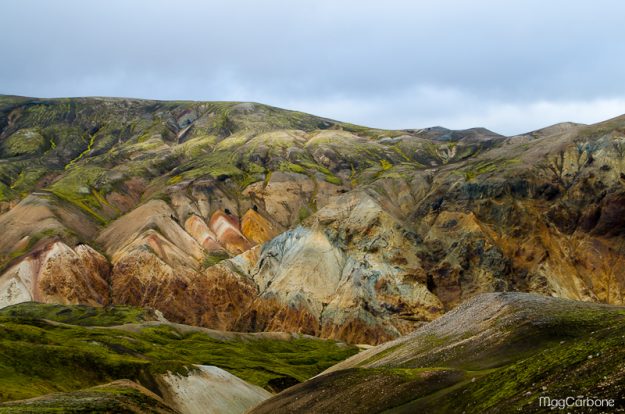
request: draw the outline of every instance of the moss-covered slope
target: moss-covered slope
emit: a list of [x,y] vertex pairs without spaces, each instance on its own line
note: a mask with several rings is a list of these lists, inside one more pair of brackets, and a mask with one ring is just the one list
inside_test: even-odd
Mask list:
[[6,414],[29,413],[98,413],[171,414],[178,413],[158,396],[147,389],[131,381],[125,380],[119,380],[110,383],[72,392],[50,394],[40,397],[0,404],[0,413]]
[[624,410],[625,384],[625,312],[623,308],[595,305],[519,293],[480,295],[439,319],[405,337],[363,352],[333,367],[322,375],[284,391],[256,408],[253,413],[373,413],[377,412],[410,413],[418,412],[451,413],[551,412],[550,407],[539,406],[539,397],[546,396],[557,399],[580,395],[615,400],[615,410]]
[[103,327],[159,320],[159,315],[152,309],[126,306],[94,307],[83,305],[73,305],[47,304],[31,302],[25,302],[5,307],[0,309],[0,318],[27,320],[45,320],[59,322],[70,325],[87,326],[96,326]]
[[[92,310],[85,307],[54,307],[32,303],[20,305],[3,310],[0,316],[0,400],[5,401],[34,397],[53,392],[68,392],[121,379],[130,379],[154,390],[158,375],[169,371],[184,374],[193,369],[195,364],[217,366],[253,384],[275,391],[305,380],[356,352],[356,348],[340,343],[292,334],[246,334],[226,333],[164,322],[144,323],[146,311],[127,307]],[[78,326],[66,322],[85,324],[89,322],[96,326]],[[118,322],[127,323],[121,326],[108,326]]]

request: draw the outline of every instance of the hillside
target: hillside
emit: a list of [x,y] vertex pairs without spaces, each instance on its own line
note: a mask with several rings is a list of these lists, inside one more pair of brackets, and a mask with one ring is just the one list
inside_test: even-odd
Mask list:
[[39,412],[172,412],[192,413],[225,412],[241,413],[277,392],[307,379],[357,352],[356,348],[342,343],[295,334],[279,333],[238,333],[218,331],[168,322],[153,311],[129,307],[94,308],[86,306],[72,306],[24,303],[0,309],[0,413]]
[[481,292],[521,291],[592,302],[622,304],[625,273],[623,264],[625,116],[594,125],[564,124],[514,137],[504,137],[482,128],[453,131],[441,127],[396,131],[372,129],[254,103],[214,102],[168,102],[104,98],[40,99],[2,96],[0,104],[0,307],[26,301],[67,304],[140,306],[158,309],[169,321],[227,331],[277,331],[296,332],[357,343],[378,344],[407,334]]
[[625,353],[623,349],[625,329],[625,308],[584,303],[523,293],[494,293],[478,295],[431,323],[402,338],[372,348],[340,363],[313,379],[288,389],[255,407],[251,412],[255,414],[268,413],[452,413],[553,412],[552,408],[540,405],[540,397],[549,397],[555,400],[578,395],[595,399],[614,399],[614,408],[568,408],[573,412],[623,412]]

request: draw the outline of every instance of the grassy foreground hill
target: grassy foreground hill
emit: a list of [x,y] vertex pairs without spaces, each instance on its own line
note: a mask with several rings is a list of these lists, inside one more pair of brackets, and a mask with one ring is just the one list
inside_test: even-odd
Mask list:
[[291,388],[260,404],[252,413],[474,413],[553,412],[551,406],[540,406],[540,397],[546,397],[557,400],[573,397],[614,400],[614,407],[566,407],[570,412],[624,412],[625,405],[625,308],[591,304],[521,293],[480,294],[437,320],[404,337],[370,349],[334,366],[320,376]]
[[[218,367],[250,384],[274,392],[307,379],[356,352],[356,348],[341,343],[293,334],[266,333],[250,334],[222,332],[170,323],[158,317],[151,311],[127,307],[98,308],[25,303],[0,309],[0,401],[20,400],[56,392],[79,392],[62,398],[55,396],[57,403],[91,393],[101,393],[104,397],[117,388],[129,391],[129,398],[146,388],[164,398],[169,391],[164,376],[190,377],[199,370],[198,366],[211,366]],[[115,386],[78,391],[122,379],[133,381],[141,386],[127,388],[128,384],[120,383]],[[7,405],[0,404],[0,412],[10,412],[22,403],[11,403]],[[53,405],[47,396],[46,405]]]

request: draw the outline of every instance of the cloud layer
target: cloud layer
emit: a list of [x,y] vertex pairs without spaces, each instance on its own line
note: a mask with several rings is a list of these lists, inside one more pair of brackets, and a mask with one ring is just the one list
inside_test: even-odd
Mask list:
[[625,45],[622,27],[625,2],[601,0],[590,2],[553,0],[548,2],[532,0],[488,1],[435,0],[413,1],[250,0],[210,1],[188,0],[114,0],[104,1],[64,0],[4,0],[0,5],[2,46],[0,72],[0,93],[40,96],[127,96],[164,99],[226,100],[258,101],[367,125],[391,128],[423,127],[438,124],[457,129],[481,125],[505,134],[519,133],[561,121],[596,122],[625,112]]

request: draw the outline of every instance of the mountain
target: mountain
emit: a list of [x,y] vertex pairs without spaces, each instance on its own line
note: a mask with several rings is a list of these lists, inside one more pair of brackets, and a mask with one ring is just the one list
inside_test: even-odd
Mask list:
[[0,307],[27,301],[64,304],[127,305],[157,309],[168,321],[226,331],[285,331],[374,345],[406,335],[482,292],[521,291],[591,302],[622,304],[625,279],[623,261],[625,116],[593,125],[567,124],[508,138],[481,128],[453,131],[441,127],[392,131],[373,129],[255,103],[217,102],[172,102],[103,98],[42,99],[1,96],[0,107]]
[[488,293],[475,296],[442,317],[399,339],[374,347],[332,367],[323,374],[287,390],[263,402],[250,411],[254,414],[269,413],[453,413],[552,412],[553,408],[539,405],[541,397],[556,400],[567,398],[614,399],[614,407],[573,407],[571,411],[588,412],[622,412],[625,378],[624,366],[625,308],[513,292],[509,293]]

